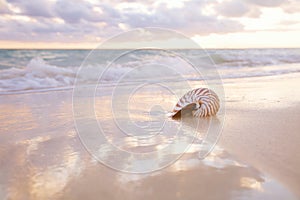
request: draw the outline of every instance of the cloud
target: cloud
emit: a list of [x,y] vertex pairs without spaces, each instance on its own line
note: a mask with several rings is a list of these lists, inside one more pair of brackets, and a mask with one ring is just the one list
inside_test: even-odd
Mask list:
[[225,1],[221,3],[216,5],[215,8],[216,12],[224,16],[233,17],[240,17],[244,15],[251,10],[249,8],[243,1],[238,0],[235,0],[231,1]]
[[56,18],[41,18],[38,20],[32,20],[28,21],[18,20],[10,20],[0,19],[0,40],[8,40],[28,42],[78,42],[82,41],[91,42],[96,41],[95,38],[100,37],[104,38],[109,36],[109,34],[115,34],[121,31],[119,28],[91,23],[83,20],[79,23],[74,24],[61,22],[59,23],[56,22]]
[[[239,22],[228,19],[220,19],[216,16],[203,14],[202,8],[209,3],[215,2],[214,0],[208,1],[188,1],[180,7],[171,7],[166,3],[158,3],[154,1],[148,1],[143,4],[138,3],[134,1],[123,2],[121,7],[119,3],[103,2],[93,4],[83,0],[74,1],[64,0],[51,1],[41,0],[29,0],[25,1],[17,0],[11,0],[10,4],[18,8],[20,12],[12,14],[11,17],[0,17],[2,26],[0,36],[0,40],[37,41],[73,41],[79,41],[99,37],[104,38],[121,32],[125,29],[143,27],[149,26],[166,28],[178,30],[189,35],[204,35],[212,33],[223,33],[234,32],[243,30],[243,26]],[[141,9],[143,6],[147,11]],[[4,2],[5,6],[8,3]]]
[[42,0],[28,0],[24,1],[18,0],[10,0],[10,2],[9,3],[20,9],[21,12],[19,14],[35,17],[51,17],[55,14],[52,13],[53,3],[52,1]]
[[300,21],[292,20],[284,20],[278,23],[281,25],[289,26],[292,25],[299,24],[300,22]]
[[221,2],[223,3],[216,4],[214,8],[217,13],[223,16],[236,18],[237,17],[250,17],[255,18],[259,17],[261,13],[259,8],[258,7],[253,5],[249,5],[246,1],[236,0],[228,0],[226,1]]
[[101,21],[101,15],[93,10],[93,5],[87,2],[81,1],[74,1],[58,0],[55,5],[54,9],[58,17],[62,18],[65,21],[71,23],[77,23],[82,19],[84,19],[90,21]]
[[239,22],[231,20],[225,19],[218,19],[217,16],[211,16],[203,14],[201,7],[205,5],[195,1],[186,2],[183,7],[179,8],[175,7],[169,9],[166,4],[161,4],[152,9],[149,13],[143,13],[135,11],[126,12],[122,14],[123,22],[127,24],[132,28],[149,26],[162,27],[174,29],[183,31],[184,33],[193,35],[194,33],[205,35],[211,33],[223,33],[239,31],[243,29],[243,26]]
[[178,4],[161,1],[151,0],[146,1],[128,0],[121,2],[114,0],[110,1],[106,0],[102,1],[76,0],[77,1],[63,0],[11,0],[8,2],[5,0],[0,0],[0,40],[33,41],[62,41],[67,42],[92,41],[99,37],[106,38],[131,28],[148,27],[159,27],[177,30],[189,36],[200,35],[206,35],[214,33],[221,34],[244,31],[244,25],[239,22],[239,17],[246,17],[259,18],[261,13],[260,9],[267,7],[280,7],[287,12],[295,12],[300,7],[296,0],[227,0],[220,2],[216,0],[185,0]]
[[9,8],[8,8],[6,0],[0,0],[0,14],[9,14],[10,12]]
[[259,8],[255,7],[251,7],[251,9],[247,12],[245,16],[247,17],[254,18],[259,18],[262,13]]
[[265,7],[276,7],[286,2],[286,0],[244,0],[247,2],[251,4],[257,5]]
[[300,1],[298,0],[289,0],[289,1],[281,6],[281,7],[285,12],[290,13],[300,13]]

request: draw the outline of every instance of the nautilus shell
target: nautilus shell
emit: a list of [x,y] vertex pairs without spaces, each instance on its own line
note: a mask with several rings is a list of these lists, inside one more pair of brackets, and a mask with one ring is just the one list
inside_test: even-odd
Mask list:
[[181,97],[175,106],[171,114],[169,115],[172,117],[180,117],[183,111],[185,112],[183,113],[190,113],[195,117],[205,117],[215,115],[218,111],[220,107],[219,99],[216,93],[211,90],[207,88],[198,88],[190,91]]

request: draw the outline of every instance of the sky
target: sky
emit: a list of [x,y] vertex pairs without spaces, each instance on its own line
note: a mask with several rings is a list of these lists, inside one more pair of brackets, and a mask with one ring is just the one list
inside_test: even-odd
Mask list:
[[108,1],[103,0],[0,0],[0,48],[93,48],[114,35],[137,28],[150,27],[160,27],[177,31],[192,39],[204,48],[289,48],[300,47],[300,0],[179,0],[175,1],[163,0],[148,0],[140,1],[130,0],[120,1],[112,0]]

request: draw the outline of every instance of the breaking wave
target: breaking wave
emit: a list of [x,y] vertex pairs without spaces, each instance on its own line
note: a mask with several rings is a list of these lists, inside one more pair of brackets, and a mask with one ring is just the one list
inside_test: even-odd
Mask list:
[[[32,91],[43,90],[72,89],[75,82],[77,72],[81,63],[82,59],[89,51],[70,51],[62,50],[58,52],[49,50],[34,51],[28,50],[22,52],[17,50],[13,52],[3,49],[0,53],[0,94],[20,93]],[[244,49],[242,50],[207,50],[208,53],[215,63],[221,78],[225,79],[275,75],[300,72],[300,49]],[[188,67],[183,65],[175,58],[169,57],[148,55],[147,52],[141,52],[141,54],[119,63],[114,63],[105,74],[102,80],[102,83],[112,84],[117,82],[125,73],[130,71],[138,65],[143,65],[148,58],[154,58],[155,62],[182,70],[178,74],[184,74],[189,76],[183,77],[192,80],[200,80],[201,78],[191,71],[187,71]],[[90,65],[86,66],[84,77],[78,77],[84,84],[94,83],[99,79],[99,74],[95,74],[95,71],[104,70],[108,63],[102,63],[97,60],[95,65]],[[163,74],[166,81],[177,75],[164,72],[160,67],[154,69],[158,75]],[[201,55],[196,51],[190,50],[183,50],[187,56],[201,59]],[[147,72],[143,70],[141,77],[148,78]],[[30,56],[38,54],[38,56],[33,58]],[[153,71],[148,73],[153,75]]]

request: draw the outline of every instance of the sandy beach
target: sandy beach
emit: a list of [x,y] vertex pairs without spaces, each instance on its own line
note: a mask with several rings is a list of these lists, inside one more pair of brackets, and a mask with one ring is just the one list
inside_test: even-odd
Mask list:
[[203,160],[198,158],[199,145],[195,144],[178,160],[173,164],[156,172],[139,175],[119,172],[105,166],[94,159],[85,149],[80,141],[74,126],[72,110],[72,95],[70,90],[6,95],[0,96],[0,132],[1,136],[0,149],[0,199],[130,199],[265,199],[299,199],[300,175],[298,168],[300,162],[300,158],[297,154],[300,143],[299,129],[300,109],[299,72],[289,75],[236,79],[223,79],[226,98],[226,116],[220,140],[212,153]]

